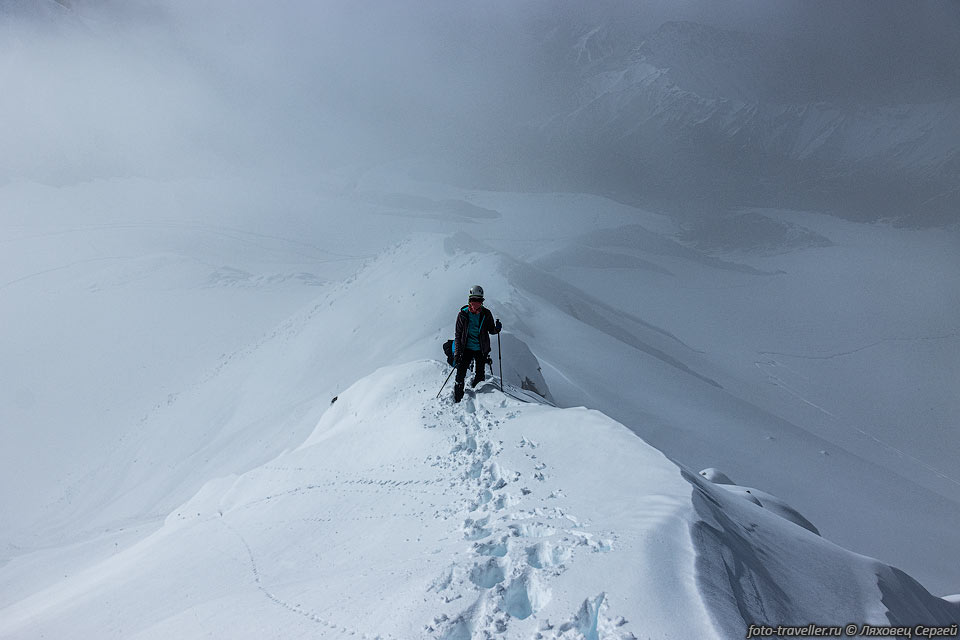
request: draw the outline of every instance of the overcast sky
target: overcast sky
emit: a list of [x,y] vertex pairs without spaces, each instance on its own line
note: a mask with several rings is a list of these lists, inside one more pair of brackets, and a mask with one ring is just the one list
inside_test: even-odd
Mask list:
[[[0,180],[27,176],[55,183],[110,175],[186,175],[220,170],[233,165],[296,168],[416,154],[469,151],[478,142],[511,135],[511,127],[557,110],[568,64],[549,46],[564,42],[561,32],[575,33],[594,24],[616,25],[630,48],[666,20],[689,20],[790,38],[839,85],[880,88],[877,94],[914,84],[939,97],[960,96],[960,2],[843,1],[679,0],[583,2],[576,0],[488,1],[444,0],[376,1],[370,2],[282,0],[268,3],[168,1],[74,0],[76,19],[49,0],[0,0],[6,36],[0,44],[1,118],[7,125],[0,134]],[[55,28],[24,27],[17,15]]]

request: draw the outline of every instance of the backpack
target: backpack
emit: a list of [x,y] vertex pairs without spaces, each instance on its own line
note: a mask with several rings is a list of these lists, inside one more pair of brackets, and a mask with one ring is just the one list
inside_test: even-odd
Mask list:
[[455,340],[448,340],[443,343],[443,351],[446,356],[447,360],[449,366],[454,366],[455,362]]

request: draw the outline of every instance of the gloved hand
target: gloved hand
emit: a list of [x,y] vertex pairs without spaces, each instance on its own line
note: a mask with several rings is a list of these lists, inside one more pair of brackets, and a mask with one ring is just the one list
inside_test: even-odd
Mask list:
[[495,323],[496,328],[498,332],[502,330],[502,325],[500,320],[498,318]]

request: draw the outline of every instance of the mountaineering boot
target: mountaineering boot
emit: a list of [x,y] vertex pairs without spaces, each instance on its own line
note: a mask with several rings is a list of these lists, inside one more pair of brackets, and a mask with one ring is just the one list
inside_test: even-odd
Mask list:
[[459,403],[463,397],[464,393],[464,383],[460,382],[461,383],[455,383],[454,388],[454,402]]
[[481,382],[485,379],[485,377],[482,371],[479,374],[473,378],[471,382],[471,388],[474,388]]

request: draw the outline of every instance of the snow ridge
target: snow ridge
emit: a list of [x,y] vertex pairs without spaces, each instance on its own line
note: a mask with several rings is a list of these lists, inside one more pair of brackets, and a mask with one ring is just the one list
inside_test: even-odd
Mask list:
[[[496,457],[504,450],[503,442],[492,440],[495,428],[501,422],[473,394],[467,396],[454,415],[464,430],[451,436],[452,446],[449,457],[438,459],[438,465],[475,492],[476,497],[467,504],[458,504],[440,515],[445,519],[466,514],[462,526],[464,539],[473,543],[471,547],[455,557],[451,567],[429,589],[443,597],[444,604],[465,600],[468,604],[457,614],[440,613],[425,630],[446,639],[471,638],[474,633],[484,630],[507,631],[514,620],[525,620],[542,609],[551,599],[550,579],[563,573],[576,554],[583,552],[607,552],[613,548],[614,538],[602,538],[583,530],[579,519],[559,506],[524,508],[525,498],[534,492],[529,486],[518,486],[530,481],[545,482],[550,467],[535,454],[539,444],[522,436],[517,446],[534,466],[532,476],[502,468]],[[595,637],[604,593],[585,600],[580,612],[556,626],[544,618],[535,638],[565,638],[576,628],[586,637]],[[548,497],[554,501],[563,495],[563,488],[555,488]],[[611,637],[627,639],[636,637],[627,631]],[[493,391],[489,382],[479,388],[480,394]],[[626,620],[620,617],[618,625],[626,625]],[[437,411],[433,417],[442,418],[442,412]]]
[[597,412],[517,401],[488,380],[455,405],[449,395],[435,396],[447,369],[434,360],[382,368],[351,386],[326,411],[302,446],[242,475],[214,480],[169,516],[161,529],[139,543],[0,610],[0,637],[21,637],[38,629],[52,636],[150,638],[217,636],[239,638],[264,636],[346,638],[459,640],[494,637],[545,640],[635,640],[641,637],[742,637],[746,624],[803,622],[814,618],[835,621],[949,621],[957,605],[934,597],[902,572],[849,552],[782,517],[776,504],[763,506],[719,485],[730,478],[711,469],[701,476],[684,471],[618,423]]

